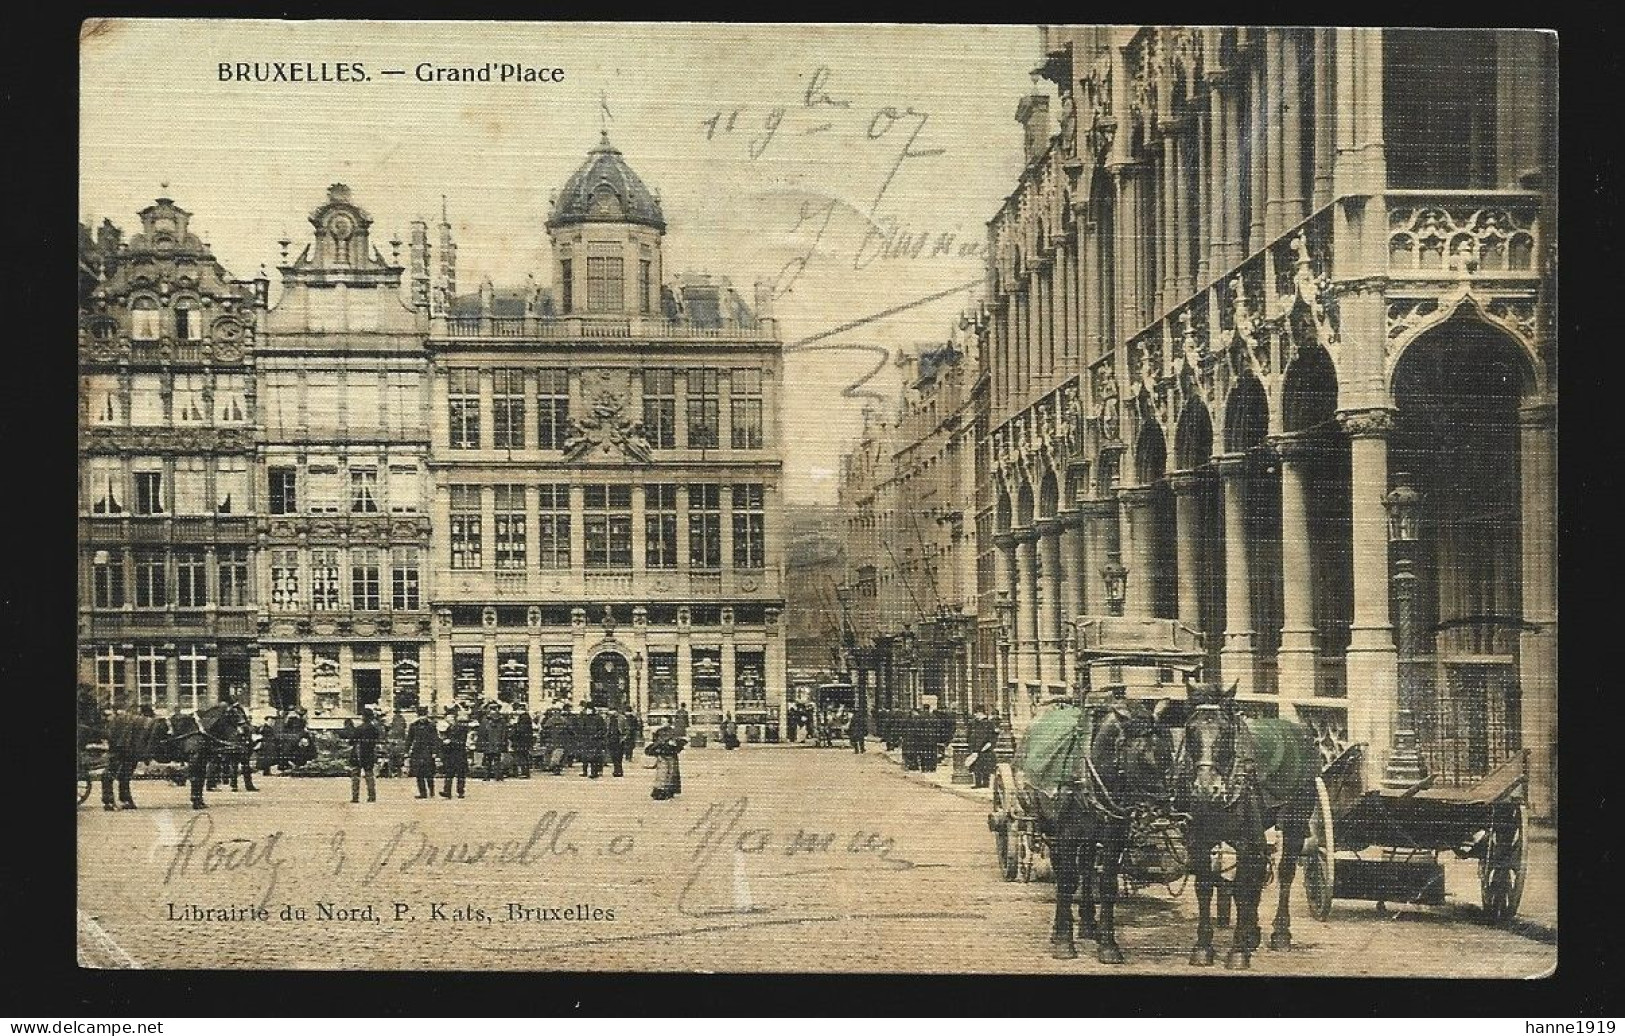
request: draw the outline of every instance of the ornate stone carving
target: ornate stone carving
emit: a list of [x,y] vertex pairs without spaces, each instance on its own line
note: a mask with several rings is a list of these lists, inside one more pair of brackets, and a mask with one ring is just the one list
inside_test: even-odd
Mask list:
[[1360,438],[1383,437],[1392,431],[1394,424],[1394,412],[1386,408],[1371,408],[1367,409],[1338,412],[1337,417],[1340,425],[1351,438]]
[[1397,206],[1389,209],[1389,265],[1395,272],[1457,275],[1534,271],[1536,244],[1533,231],[1535,208],[1533,200],[1523,205],[1481,205],[1469,201],[1456,205]]
[[619,371],[585,371],[582,377],[582,395],[587,401],[587,413],[578,419],[572,417],[564,449],[565,456],[572,461],[622,461],[626,460],[649,461],[651,449],[641,422],[627,413],[630,405],[630,382],[628,373]]
[[1320,343],[1329,348],[1339,343],[1338,333],[1330,307],[1331,285],[1329,277],[1316,273],[1307,238],[1300,230],[1290,243],[1294,259],[1293,285],[1296,296],[1308,309],[1315,326]]
[[1534,299],[1517,299],[1499,298],[1492,300],[1483,307],[1486,314],[1511,329],[1528,343],[1533,344],[1537,336],[1536,311]]
[[1386,324],[1387,338],[1390,344],[1407,337],[1417,328],[1430,322],[1439,309],[1438,299],[1400,299],[1389,301],[1386,314]]

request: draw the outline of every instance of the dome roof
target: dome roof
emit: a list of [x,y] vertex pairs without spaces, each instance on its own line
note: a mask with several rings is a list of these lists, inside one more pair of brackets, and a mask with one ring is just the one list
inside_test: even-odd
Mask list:
[[627,222],[651,226],[663,232],[666,226],[660,204],[654,195],[632,170],[604,132],[598,145],[591,150],[587,160],[567,181],[556,197],[546,226],[551,229],[561,226],[589,222]]

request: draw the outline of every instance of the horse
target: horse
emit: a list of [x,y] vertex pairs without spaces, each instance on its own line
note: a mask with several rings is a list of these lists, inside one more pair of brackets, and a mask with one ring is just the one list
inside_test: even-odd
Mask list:
[[[159,750],[160,739],[167,728],[164,721],[148,715],[122,711],[113,713],[106,723],[107,756],[101,778],[103,808],[107,811],[137,808],[131,793],[130,782],[137,764],[152,759]],[[115,782],[117,786],[117,804],[114,797]]]
[[251,722],[242,706],[234,702],[223,702],[189,713],[184,713],[160,721],[159,746],[156,758],[167,761],[185,762],[190,785],[191,804],[194,809],[206,809],[203,796],[204,786],[212,768],[222,759],[237,763],[252,743],[253,733]]
[[1077,957],[1073,936],[1072,901],[1076,890],[1079,908],[1078,935],[1096,941],[1096,958],[1103,964],[1120,965],[1126,961],[1115,936],[1115,909],[1122,859],[1129,842],[1132,819],[1166,809],[1168,798],[1165,782],[1171,755],[1171,733],[1158,725],[1148,704],[1119,700],[1104,709],[1087,725],[1079,723],[1074,742],[1065,749],[1071,758],[1070,778],[1061,783],[1053,796],[1035,795],[1038,824],[1046,839],[1055,880],[1055,910],[1050,943],[1052,957],[1067,959]]
[[1291,949],[1289,897],[1299,857],[1308,838],[1310,820],[1318,804],[1316,784],[1319,758],[1312,732],[1302,724],[1276,719],[1249,719],[1240,714],[1233,684],[1227,692],[1198,694],[1183,724],[1184,734],[1172,772],[1176,806],[1191,816],[1186,832],[1199,907],[1198,935],[1189,960],[1192,966],[1210,966],[1215,958],[1210,907],[1214,890],[1223,880],[1230,884],[1236,913],[1231,946],[1224,963],[1227,968],[1248,968],[1261,939],[1259,904],[1268,875],[1270,850],[1265,833],[1275,827],[1280,833],[1278,900],[1269,945],[1272,950]]

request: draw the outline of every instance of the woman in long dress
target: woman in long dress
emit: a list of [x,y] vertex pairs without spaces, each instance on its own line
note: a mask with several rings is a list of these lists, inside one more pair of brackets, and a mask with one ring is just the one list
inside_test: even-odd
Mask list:
[[678,755],[686,745],[686,740],[677,736],[675,729],[668,724],[657,729],[650,742],[645,748],[645,754],[655,757],[655,783],[650,796],[656,800],[666,800],[681,792],[681,775]]

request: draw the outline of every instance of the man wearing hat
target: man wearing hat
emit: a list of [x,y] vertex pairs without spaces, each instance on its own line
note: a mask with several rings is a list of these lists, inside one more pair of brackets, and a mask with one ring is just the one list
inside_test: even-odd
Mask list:
[[406,730],[406,748],[410,761],[410,767],[417,783],[417,799],[427,799],[432,797],[437,755],[440,749],[440,738],[434,722],[425,707],[419,706],[416,711],[417,717]]
[[374,772],[377,760],[377,749],[380,733],[372,705],[364,705],[362,711],[360,723],[352,726],[348,722],[341,736],[349,742],[349,760],[351,781],[352,803],[358,803],[362,782],[364,777],[369,802],[376,802],[376,790]]
[[503,711],[503,703],[494,699],[486,702],[478,720],[478,741],[484,764],[484,781],[505,779],[503,756],[507,740],[507,718]]
[[440,797],[450,799],[454,777],[456,782],[458,799],[465,797],[469,747],[468,738],[471,727],[461,719],[457,705],[447,705],[446,718],[441,731],[441,755],[443,782]]
[[582,764],[582,776],[596,779],[601,776],[607,744],[608,728],[603,716],[598,713],[591,702],[585,702],[578,718],[577,753]]

